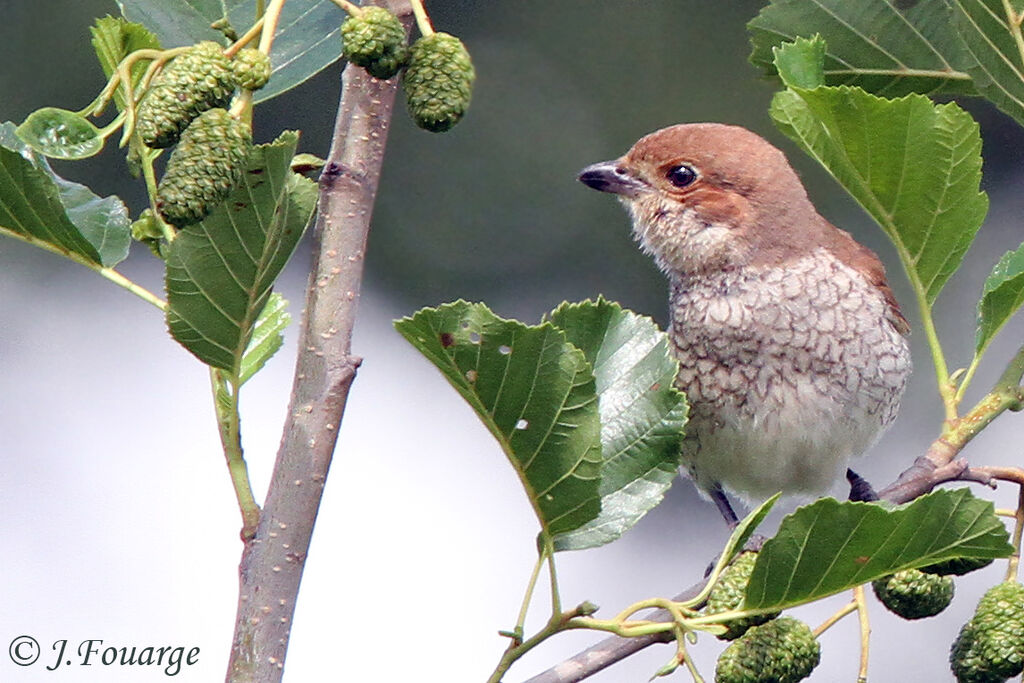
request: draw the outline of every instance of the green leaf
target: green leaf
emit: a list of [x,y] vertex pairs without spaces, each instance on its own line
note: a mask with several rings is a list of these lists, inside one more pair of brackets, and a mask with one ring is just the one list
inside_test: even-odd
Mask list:
[[947,0],[955,8],[953,26],[959,32],[972,59],[968,69],[978,91],[1024,126],[1024,62],[1006,16],[1003,0]]
[[772,611],[788,608],[834,594],[901,570],[920,567],[953,558],[997,558],[1009,556],[1013,551],[1005,524],[995,515],[992,503],[975,497],[965,488],[954,490],[937,490],[899,508],[888,509],[877,503],[841,502],[828,498],[800,508],[783,520],[776,535],[765,543],[755,564],[747,589],[744,609]]
[[57,187],[68,218],[97,251],[103,266],[110,267],[124,260],[128,256],[131,240],[131,221],[125,204],[117,196],[98,197],[87,186],[72,182],[58,176],[51,171],[52,179]]
[[18,137],[37,151],[48,157],[69,160],[83,159],[93,156],[102,150],[105,140],[98,129],[89,121],[78,113],[54,107],[46,107],[32,112],[16,130]]
[[[258,103],[281,94],[305,81],[338,59],[341,53],[340,26],[345,14],[329,0],[308,0],[303,2],[288,2],[284,5],[270,56],[273,67],[271,78],[266,87],[254,93],[254,101]],[[118,0],[118,5],[126,19],[144,24],[155,33],[166,47],[188,46],[203,40],[212,40],[223,43],[223,34],[209,26],[226,14],[240,35],[253,23],[257,5],[256,0]]]
[[242,385],[254,376],[281,347],[284,340],[283,333],[292,320],[287,310],[288,301],[276,292],[271,294],[256,322],[249,344],[242,357],[239,375],[239,385]]
[[180,231],[168,249],[166,283],[168,298],[167,323],[172,336],[203,362],[238,376],[242,373],[242,359],[250,341],[257,318],[269,298],[272,286],[297,244],[311,216],[316,200],[316,183],[291,172],[289,166],[298,138],[297,132],[285,131],[274,143],[253,147],[243,179],[224,203],[203,220]]
[[750,61],[771,76],[776,73],[773,49],[800,36],[809,37],[819,33],[828,45],[823,71],[827,84],[859,86],[870,92],[891,97],[916,92],[929,94],[944,93],[974,94],[974,87],[967,68],[974,64],[954,26],[952,10],[947,2],[900,0],[773,0],[748,24],[753,48]]
[[[106,16],[98,19],[90,29],[92,36],[92,44],[104,74],[109,78],[113,73],[118,65],[128,54],[141,49],[162,49],[156,36],[140,24],[129,22],[119,17]],[[130,72],[133,88],[138,85],[148,67],[148,61],[140,60],[133,65]],[[114,94],[114,100],[119,110],[123,110],[125,101],[120,87]]]
[[978,306],[978,325],[976,337],[976,356],[981,357],[990,342],[1003,326],[1024,303],[1024,243],[1016,250],[1005,253],[987,278],[983,288],[983,294]]
[[977,122],[955,104],[936,105],[922,95],[910,95],[894,100],[881,99],[858,88],[842,86],[804,89],[792,84],[797,75],[787,72],[783,61],[780,74],[790,88],[775,95],[770,112],[777,126],[824,166],[881,226],[894,243],[912,284],[931,305],[948,279],[956,270],[987,213],[988,197],[978,190],[981,178],[981,141]]
[[45,159],[18,138],[13,123],[0,123],[0,229],[20,238],[72,258],[99,266],[111,267],[127,256],[130,239],[130,222],[126,208],[118,197],[99,198],[84,186],[61,178],[52,171]]
[[807,89],[814,88],[825,84],[825,77],[823,68],[826,44],[820,35],[816,34],[812,39],[798,38],[792,43],[785,43],[778,47],[773,47],[773,54],[778,66],[779,72],[786,74],[787,82],[793,86]]
[[777,493],[766,500],[740,521],[730,536],[720,558],[721,568],[725,567],[734,557],[742,551],[747,543],[770,512],[782,494]]
[[669,350],[667,337],[652,320],[622,309],[618,304],[599,298],[597,302],[586,301],[578,304],[563,304],[550,315],[550,322],[565,333],[568,342],[581,350],[593,368],[599,402],[603,461],[600,486],[601,514],[576,530],[554,537],[555,551],[595,547],[615,540],[660,502],[677,475],[680,442],[686,422],[687,408],[684,395],[672,386],[679,366]]
[[395,323],[396,330],[435,365],[475,411],[500,444],[518,474],[547,538],[568,532],[595,518],[600,511],[601,425],[593,372],[583,353],[567,341],[564,333],[549,323],[533,326],[495,316],[485,305],[460,301],[435,308],[426,308]]

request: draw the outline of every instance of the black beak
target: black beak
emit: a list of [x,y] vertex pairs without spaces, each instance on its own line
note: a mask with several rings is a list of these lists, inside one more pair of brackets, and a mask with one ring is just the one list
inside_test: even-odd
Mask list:
[[648,184],[632,175],[617,161],[607,161],[590,165],[580,172],[578,179],[587,186],[599,191],[612,193],[631,197],[649,189]]

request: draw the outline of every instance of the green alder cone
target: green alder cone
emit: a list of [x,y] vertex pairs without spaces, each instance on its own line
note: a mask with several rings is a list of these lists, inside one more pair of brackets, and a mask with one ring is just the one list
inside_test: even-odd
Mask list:
[[983,595],[973,617],[961,630],[951,649],[950,660],[951,668],[959,683],[998,683],[1018,675],[1024,671],[1024,586],[1016,582],[1004,582],[993,587]]
[[929,574],[961,576],[988,566],[995,560],[991,559],[962,558],[956,558],[919,568],[921,572]]
[[[711,615],[738,609],[743,602],[747,585],[757,557],[756,552],[744,552],[734,558],[732,562],[722,573],[710,594],[704,610],[705,615]],[[764,623],[777,617],[779,613],[775,612],[737,619],[724,624],[728,630],[717,638],[724,640],[733,640],[744,634],[750,627]]]
[[782,617],[759,626],[755,626],[725,649],[718,659],[715,676],[716,683],[796,683],[808,677],[820,661],[820,646],[809,627],[803,622],[791,617]]
[[222,203],[241,178],[251,146],[251,132],[248,126],[232,118],[226,110],[217,108],[203,113],[188,127],[171,156],[164,175],[157,189],[156,206],[161,215],[167,222],[180,227],[198,222]]
[[176,144],[183,130],[202,112],[228,104],[236,86],[235,77],[230,63],[217,43],[206,41],[197,44],[188,51],[173,59],[154,80],[153,84],[143,97],[138,107],[136,129],[143,143],[152,148],[166,148]]
[[381,7],[369,6],[363,8],[361,15],[348,17],[341,27],[341,34],[343,42],[343,56],[350,62],[365,69],[375,78],[386,80],[394,76],[408,62],[409,52],[407,45],[405,30],[398,18],[388,10]]
[[469,54],[461,40],[447,33],[436,33],[419,38],[412,46],[409,63],[403,81],[407,102],[407,107],[415,123],[420,127],[432,132],[443,132],[452,128],[463,116],[469,107],[475,75],[475,71]]
[[234,59],[230,62],[234,78],[239,88],[254,91],[260,89],[266,85],[270,78],[272,69],[269,55],[253,48],[246,48],[238,52]]
[[875,580],[872,585],[875,594],[885,607],[895,614],[905,619],[912,620],[933,616],[944,610],[950,603],[954,594],[954,586],[952,577],[924,573],[916,569],[909,569]]

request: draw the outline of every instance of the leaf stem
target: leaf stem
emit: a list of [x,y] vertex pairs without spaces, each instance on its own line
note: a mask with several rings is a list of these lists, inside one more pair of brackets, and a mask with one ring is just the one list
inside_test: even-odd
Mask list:
[[347,0],[330,0],[352,17],[360,17],[363,13],[363,8]]
[[237,378],[228,378],[222,370],[210,367],[210,375],[215,409],[220,437],[229,472],[243,521],[242,529],[240,535],[244,543],[250,541],[255,535],[260,515],[260,507],[255,501],[241,444],[240,421]]
[[544,550],[538,551],[538,557],[531,574],[523,599],[515,627],[512,632],[512,647],[520,645],[522,641],[527,613],[542,568],[547,558]]
[[410,0],[416,22],[422,36],[427,37],[435,33],[428,15],[421,0]]
[[547,557],[549,569],[550,586],[552,606],[552,615],[556,615],[562,613],[560,595],[554,558],[554,549],[552,537],[545,532],[544,537],[545,544],[544,553]]
[[260,41],[258,47],[259,51],[269,55],[270,53],[285,0],[271,0],[267,7],[262,19],[262,24],[260,36]]
[[126,118],[126,111],[121,111],[110,123],[99,129],[99,134],[101,138],[106,138],[123,125]]
[[[596,609],[594,605],[584,602],[566,613],[554,613],[545,626],[533,636],[516,646],[507,649],[486,683],[500,683],[504,675],[515,661],[547,639],[560,632],[578,627],[577,622],[585,615],[593,613]],[[671,623],[665,625],[671,627]]]
[[1024,534],[1024,484],[1019,486],[1018,503],[1017,509],[1015,513],[1015,522],[1013,536],[1011,541],[1014,548],[1014,552],[1009,559],[1005,581],[1015,581],[1018,575],[1021,553],[1022,534]]
[[822,634],[845,617],[859,608],[858,600],[854,600],[842,607],[814,630],[813,634],[815,638],[819,638]]
[[157,209],[156,200],[158,184],[155,175],[153,163],[161,151],[152,151],[137,142],[131,143],[140,145],[140,162],[149,200],[150,210],[161,230],[164,238],[168,244],[172,243],[176,237],[176,230],[164,220]]
[[681,634],[677,636],[677,657],[682,659],[695,683],[705,683],[705,679],[701,675],[697,669],[695,664],[687,651],[685,641],[685,636]]
[[870,626],[866,603],[864,586],[860,585],[853,589],[854,598],[857,608],[860,630],[860,659],[858,677],[858,682],[867,680],[869,657]]
[[947,363],[935,326],[931,306],[927,299],[927,293],[913,270],[911,258],[901,243],[898,250],[901,261],[914,289],[922,324],[931,354],[936,377],[938,392],[943,402],[947,424],[956,420],[958,415],[957,410],[958,406],[955,387],[951,381]]
[[131,280],[112,268],[103,267],[93,268],[98,274],[154,306],[162,311],[167,311],[167,303],[145,288]]
[[[1014,40],[1018,50],[1022,63],[1024,63],[1024,36],[1022,36],[1021,27],[1022,19],[1024,19],[1024,15],[1019,15],[1013,8],[1009,0],[1003,0],[1002,4],[1008,21],[1008,25],[1010,33]],[[1016,71],[1016,65],[1014,67]]]
[[237,53],[258,35],[261,35],[265,20],[265,16],[260,16],[250,28],[230,46],[224,50],[224,55],[229,58],[233,58]]
[[0,226],[0,234],[22,241],[33,246],[66,258],[95,272],[161,310],[166,310],[167,304],[153,293],[131,280],[112,268],[103,266],[76,253],[31,235],[16,232]]
[[981,361],[981,355],[975,353],[969,366],[965,369],[959,382],[955,397],[958,404],[961,402],[968,387],[972,380]]
[[123,58],[113,71],[103,89],[94,101],[80,113],[84,114],[90,111],[92,116],[99,116],[116,91],[119,86],[123,85],[129,94],[126,99],[130,100],[131,86],[130,70],[136,61],[147,59],[161,63],[188,48],[176,48],[165,51],[147,48],[134,51]]

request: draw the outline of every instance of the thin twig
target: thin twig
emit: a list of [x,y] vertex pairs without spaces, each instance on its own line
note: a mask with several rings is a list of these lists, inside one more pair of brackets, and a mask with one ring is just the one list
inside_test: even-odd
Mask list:
[[[654,644],[672,642],[675,636],[670,630],[659,633],[631,638],[616,636],[608,637],[589,648],[532,678],[524,683],[576,683]],[[701,592],[705,582],[703,581],[692,586],[673,598],[674,602],[683,602],[691,600]],[[645,620],[667,622],[672,620],[667,610],[656,610],[644,616]]]
[[857,600],[855,599],[838,610],[815,629],[813,631],[814,638],[819,638],[822,634],[852,612],[857,611],[859,606]]
[[[332,147],[320,179],[320,200],[314,232],[315,248],[300,336],[294,383],[284,433],[255,538],[245,546],[241,561],[238,609],[227,682],[274,683],[281,680],[298,590],[313,529],[349,390],[361,360],[351,354],[351,336],[358,304],[367,237],[398,80],[383,81],[371,78],[362,68],[345,68]],[[397,15],[411,28],[411,11],[405,2]]]
[[1020,564],[1022,536],[1024,536],[1024,483],[1022,483],[1018,492],[1018,506],[1015,515],[1014,531],[1012,537],[1012,543],[1014,551],[1009,560],[1005,578],[1006,581],[1016,581],[1018,574]]
[[857,608],[860,631],[860,653],[858,677],[858,683],[867,680],[867,675],[869,658],[870,624],[867,612],[867,608],[864,585],[853,588],[854,597],[857,604]]

